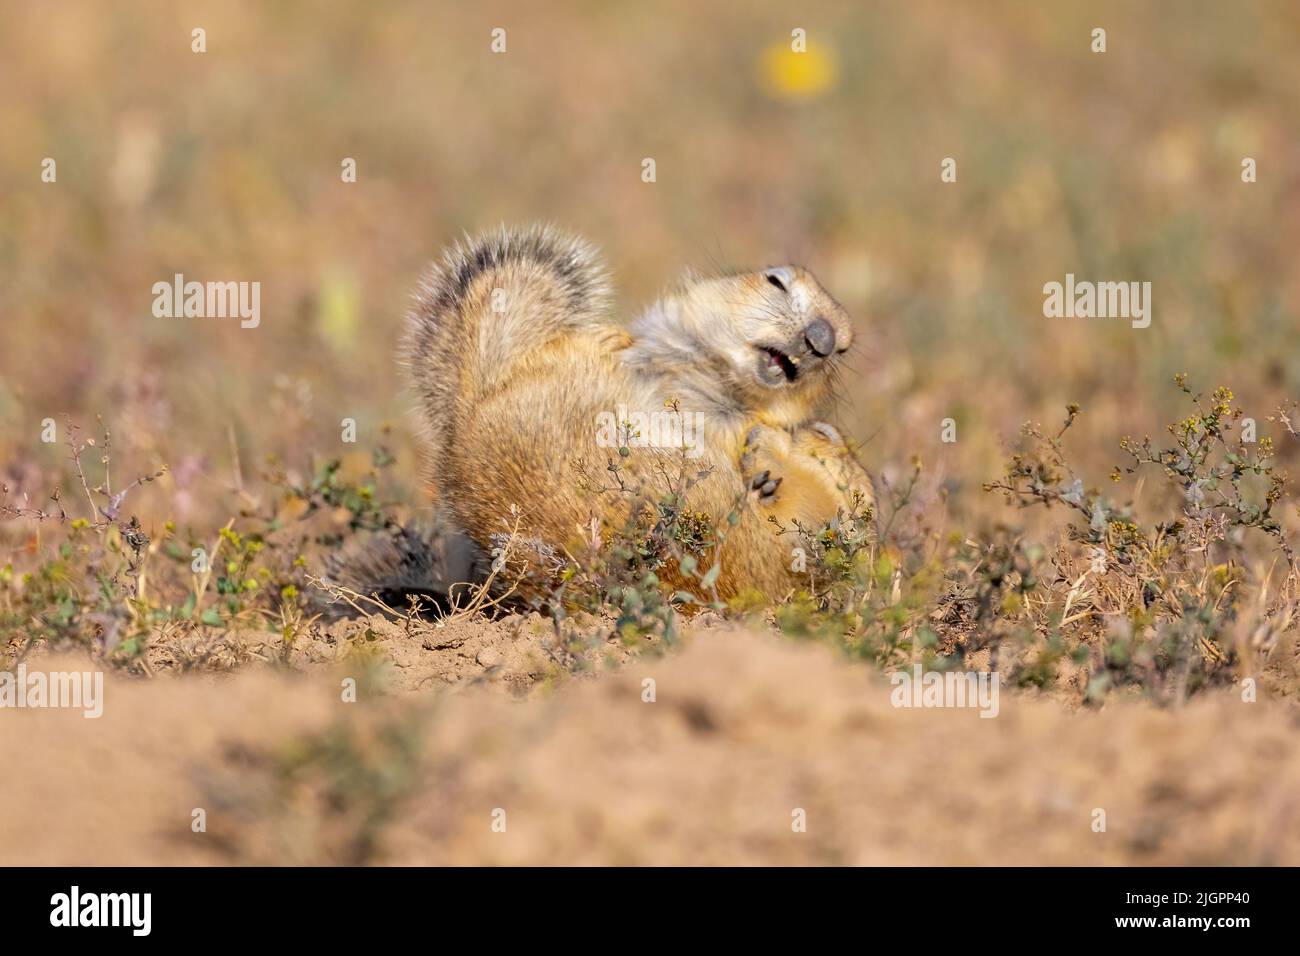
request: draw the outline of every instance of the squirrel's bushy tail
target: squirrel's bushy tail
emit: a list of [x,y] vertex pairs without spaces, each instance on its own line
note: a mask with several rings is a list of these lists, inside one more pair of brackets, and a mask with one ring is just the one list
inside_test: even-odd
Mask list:
[[604,326],[609,322],[610,284],[596,249],[582,239],[544,225],[521,229],[502,228],[454,244],[423,279],[409,317],[403,360],[416,395],[429,452],[428,462],[436,473],[443,450],[456,442],[455,423],[465,420],[465,412],[500,384],[519,361],[567,331]]

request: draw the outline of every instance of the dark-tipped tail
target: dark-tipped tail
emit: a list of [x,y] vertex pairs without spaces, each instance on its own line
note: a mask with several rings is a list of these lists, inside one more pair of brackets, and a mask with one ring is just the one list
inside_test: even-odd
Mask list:
[[449,611],[458,590],[475,586],[486,578],[488,565],[479,549],[465,534],[438,521],[425,521],[380,531],[347,547],[327,559],[322,577],[323,581],[379,603],[352,598],[362,611],[332,592],[317,590],[313,596],[313,609],[330,620],[366,613],[385,613],[381,605],[401,614],[418,607],[420,616],[431,617]]
[[454,244],[423,279],[408,319],[403,355],[409,382],[414,387],[434,477],[444,451],[456,442],[456,424],[513,373],[515,366],[554,338],[574,329],[601,327],[609,323],[611,287],[597,249],[579,237],[544,225],[518,229],[499,228]]

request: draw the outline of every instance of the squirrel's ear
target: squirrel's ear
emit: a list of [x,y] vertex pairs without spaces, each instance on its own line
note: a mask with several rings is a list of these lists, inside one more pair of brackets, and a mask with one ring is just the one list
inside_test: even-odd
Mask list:
[[791,267],[784,266],[766,269],[763,274],[767,282],[777,287],[783,292],[788,292],[795,279],[794,271]]
[[833,445],[840,446],[844,445],[844,439],[840,433],[835,427],[828,423],[818,421],[808,425],[809,430]]
[[612,327],[602,330],[603,342],[604,346],[611,351],[615,351],[627,348],[633,345],[635,340],[631,334],[624,329]]

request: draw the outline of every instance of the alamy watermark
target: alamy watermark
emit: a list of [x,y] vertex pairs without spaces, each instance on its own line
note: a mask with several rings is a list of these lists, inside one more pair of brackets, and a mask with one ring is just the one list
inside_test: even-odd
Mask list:
[[891,704],[897,708],[979,708],[981,718],[995,718],[999,712],[999,696],[1000,676],[998,672],[924,671],[918,662],[911,673],[901,669],[890,676],[890,682],[895,686],[890,695]]
[[151,286],[155,297],[152,309],[154,316],[160,318],[239,318],[241,328],[257,328],[260,323],[260,281],[186,282],[183,275],[177,273],[172,282],[160,281]]
[[26,663],[19,663],[14,671],[0,671],[0,708],[45,708],[82,709],[86,719],[99,718],[103,712],[104,674],[99,671],[90,672],[28,671]]
[[687,458],[696,458],[705,453],[702,438],[705,416],[700,412],[685,412],[672,408],[650,412],[630,411],[621,404],[616,411],[601,411],[596,416],[596,444],[603,448],[622,448],[645,447],[673,449],[683,449]]
[[128,927],[136,937],[150,936],[152,893],[83,893],[78,885],[73,885],[68,893],[56,893],[51,898],[50,925],[54,927]]
[[1147,328],[1151,323],[1151,282],[1076,282],[1073,273],[1067,273],[1064,283],[1052,281],[1043,286],[1044,301],[1043,315],[1050,318],[1129,318],[1133,328]]

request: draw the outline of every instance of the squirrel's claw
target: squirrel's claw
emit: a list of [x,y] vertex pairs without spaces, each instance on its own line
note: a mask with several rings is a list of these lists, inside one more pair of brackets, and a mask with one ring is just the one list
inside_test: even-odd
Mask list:
[[783,480],[781,477],[772,478],[768,469],[753,478],[750,484],[751,490],[758,492],[760,501],[768,501],[772,500]]

